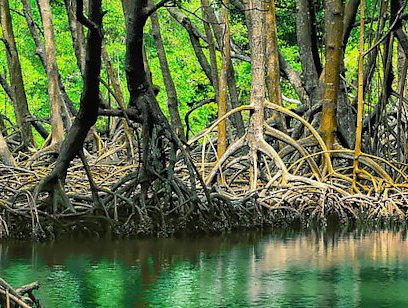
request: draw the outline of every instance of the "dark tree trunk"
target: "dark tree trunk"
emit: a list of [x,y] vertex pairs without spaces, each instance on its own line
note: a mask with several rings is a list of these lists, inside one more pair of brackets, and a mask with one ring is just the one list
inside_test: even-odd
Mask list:
[[408,37],[405,31],[404,30],[402,19],[397,15],[401,13],[400,11],[402,8],[402,4],[400,0],[391,0],[390,4],[391,8],[391,15],[390,24],[393,24],[395,20],[395,24],[393,28],[395,35],[397,38],[400,44],[406,55],[408,54]]
[[164,83],[166,88],[168,109],[169,111],[172,126],[176,133],[180,139],[185,139],[183,128],[179,111],[179,103],[175,86],[172,78],[167,59],[161,34],[159,21],[156,13],[151,15],[152,33],[156,43],[157,52]]
[[[200,181],[203,188],[205,187],[203,180],[199,177],[188,153],[175,133],[161,110],[155,95],[153,86],[146,73],[143,54],[143,31],[147,18],[166,2],[159,2],[154,6],[148,6],[146,1],[121,0],[126,18],[127,29],[126,46],[127,51],[125,68],[130,99],[127,114],[139,116],[131,117],[142,124],[142,159],[140,168],[139,179],[141,191],[139,200],[143,207],[148,197],[149,188],[155,189],[152,185],[156,180],[163,181],[158,187],[164,187],[166,191],[175,192],[180,201],[186,197],[179,190],[180,181],[175,180],[174,169],[176,151],[180,150],[189,173],[191,188],[184,187],[190,203],[194,204],[198,203],[196,180]],[[211,200],[208,191],[204,190],[208,200]]]
[[[87,40],[85,68],[83,80],[83,88],[80,103],[79,111],[70,129],[61,145],[60,153],[55,166],[51,173],[39,185],[38,191],[49,191],[54,199],[54,211],[56,211],[55,203],[60,201],[55,199],[60,197],[61,191],[59,191],[64,184],[68,168],[71,162],[82,149],[84,141],[90,129],[96,122],[100,103],[99,96],[99,90],[101,63],[102,33],[102,19],[103,15],[101,7],[101,0],[89,0],[89,21],[83,17],[78,19],[89,28]],[[78,15],[82,14],[82,5],[80,5]],[[83,2],[78,0],[78,4]]]
[[82,74],[84,73],[85,65],[86,54],[85,45],[85,37],[82,24],[77,21],[76,14],[76,0],[64,0],[68,17],[69,24],[71,32],[73,42],[73,46],[78,66]]
[[314,27],[313,20],[310,8],[312,4],[312,0],[299,0],[297,4],[297,21],[296,25],[297,29],[297,38],[300,51],[300,58],[302,66],[302,72],[306,90],[308,93],[312,104],[318,103],[319,99],[317,94],[319,90],[319,73],[315,61],[315,57],[314,55],[316,52],[313,40]]
[[124,11],[126,16],[127,31],[126,42],[126,62],[125,67],[126,71],[127,83],[130,96],[129,109],[135,109],[142,117],[142,130],[143,146],[142,148],[143,156],[141,164],[142,176],[142,188],[144,197],[146,196],[148,188],[154,179],[153,165],[153,153],[151,152],[153,140],[153,129],[155,125],[159,125],[160,121],[164,119],[155,96],[151,82],[146,74],[143,51],[144,46],[143,31],[148,16],[146,12],[147,3],[143,1],[139,0],[132,2],[127,0],[122,1]]

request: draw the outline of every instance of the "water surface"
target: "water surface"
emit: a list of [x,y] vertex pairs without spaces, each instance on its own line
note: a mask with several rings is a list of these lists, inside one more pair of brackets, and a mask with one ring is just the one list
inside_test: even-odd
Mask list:
[[0,242],[0,275],[16,287],[36,280],[40,281],[42,287],[37,293],[44,307],[138,307],[142,306],[163,307],[236,307],[249,306],[272,307],[351,307],[408,306],[408,244],[405,232],[378,231],[374,232],[306,232],[281,230],[261,233],[241,233],[219,236],[159,240],[155,239],[114,241],[101,239],[75,241],[69,240],[45,244],[17,242]]

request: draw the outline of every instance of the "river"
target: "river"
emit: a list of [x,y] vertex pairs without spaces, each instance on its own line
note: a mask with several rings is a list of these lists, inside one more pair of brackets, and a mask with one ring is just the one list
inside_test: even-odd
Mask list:
[[41,283],[41,289],[36,293],[44,307],[185,307],[351,307],[408,306],[408,243],[405,231],[379,231],[361,232],[273,230],[266,232],[242,232],[219,236],[186,237],[165,239],[121,240],[94,239],[66,240],[50,243],[10,242],[0,242],[0,275],[15,287],[37,280]]

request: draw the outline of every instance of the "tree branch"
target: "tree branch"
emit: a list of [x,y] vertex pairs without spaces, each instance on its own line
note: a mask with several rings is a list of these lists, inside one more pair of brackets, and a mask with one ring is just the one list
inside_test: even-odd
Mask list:
[[173,1],[171,0],[161,0],[156,4],[146,8],[146,17],[148,17],[154,13],[160,8],[165,6],[168,3]]

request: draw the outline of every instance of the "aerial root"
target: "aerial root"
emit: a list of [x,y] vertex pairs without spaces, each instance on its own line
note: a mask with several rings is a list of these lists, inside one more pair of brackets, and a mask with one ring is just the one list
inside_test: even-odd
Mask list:
[[[251,105],[232,110],[191,141],[190,145],[197,142],[201,154],[199,159],[200,171],[207,185],[212,185],[217,174],[223,174],[226,180],[221,193],[230,198],[237,198],[243,200],[251,196],[256,196],[257,202],[271,209],[286,209],[296,213],[310,212],[309,216],[321,219],[329,212],[334,212],[339,217],[351,217],[355,219],[362,214],[361,207],[368,207],[371,217],[394,217],[404,219],[408,192],[408,185],[396,182],[391,174],[386,171],[385,167],[397,174],[397,178],[408,182],[408,178],[405,172],[384,159],[363,153],[359,156],[360,168],[358,174],[357,192],[352,186],[353,181],[352,166],[354,151],[341,148],[329,151],[317,130],[301,117],[281,106],[266,102],[266,107],[299,121],[311,134],[297,142],[287,134],[276,129],[264,122],[264,133],[283,144],[279,152],[261,136],[257,136],[256,141],[250,138],[248,132],[242,137],[231,144],[223,156],[217,160],[215,141],[211,140],[211,134],[220,121],[224,121],[233,114],[245,110],[251,110]],[[286,160],[291,153],[295,156],[296,161]]]
[[60,144],[58,143],[51,143],[51,144],[44,147],[32,155],[28,160],[28,164],[31,165],[35,161],[39,159],[44,156],[55,154],[58,154],[59,152],[59,148]]
[[21,287],[16,289],[14,288],[2,278],[0,278],[0,302],[2,307],[21,307],[26,308],[37,307],[41,307],[39,302],[34,295],[33,291],[40,288],[39,282],[34,282]]
[[[224,155],[217,160],[217,145],[213,133],[220,121],[224,121],[237,112],[252,110],[253,106],[242,106],[231,111],[189,142],[192,158],[181,146],[169,154],[169,164],[174,167],[174,172],[167,173],[168,164],[162,171],[154,171],[156,181],[146,193],[150,201],[146,203],[141,202],[141,181],[137,156],[129,163],[126,143],[122,141],[116,144],[102,143],[104,150],[99,153],[89,154],[80,153],[80,159],[75,159],[68,171],[66,183],[62,183],[57,175],[46,177],[51,166],[43,163],[44,157],[38,157],[38,164],[22,163],[17,167],[0,166],[0,180],[5,188],[0,193],[0,231],[7,234],[9,225],[2,215],[7,212],[30,219],[33,229],[43,230],[44,218],[66,226],[57,220],[72,217],[98,217],[114,227],[121,219],[126,221],[124,228],[133,228],[134,221],[146,225],[154,223],[164,226],[175,217],[180,217],[186,221],[194,214],[210,221],[221,213],[227,217],[234,215],[230,208],[238,208],[245,212],[257,204],[270,210],[287,212],[291,216],[306,217],[324,222],[329,212],[342,219],[404,219],[408,204],[408,178],[404,170],[383,159],[362,153],[359,158],[360,165],[358,175],[357,190],[353,189],[352,165],[354,158],[354,151],[343,149],[328,150],[318,132],[305,120],[283,107],[267,103],[267,107],[300,121],[310,133],[309,137],[298,141],[263,122],[263,133],[254,137],[253,132],[248,132],[236,140],[232,140]],[[48,192],[54,214],[46,213],[41,206],[42,192]],[[216,176],[222,174],[226,182],[215,183]],[[44,178],[33,192],[31,185]],[[268,143],[270,136],[274,143]],[[67,204],[72,211],[67,211]]]

